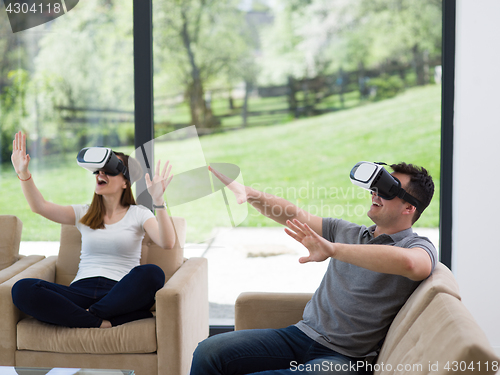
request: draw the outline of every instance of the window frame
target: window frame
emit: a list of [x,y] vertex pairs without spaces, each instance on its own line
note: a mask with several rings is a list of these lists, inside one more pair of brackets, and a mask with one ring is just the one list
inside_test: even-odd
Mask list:
[[441,102],[442,107],[441,130],[441,154],[440,199],[440,261],[451,269],[452,265],[452,214],[453,208],[452,203],[453,199],[452,195],[453,191],[453,154],[454,132],[454,104],[455,82],[455,56],[456,12],[456,0],[443,0],[442,47],[442,89]]

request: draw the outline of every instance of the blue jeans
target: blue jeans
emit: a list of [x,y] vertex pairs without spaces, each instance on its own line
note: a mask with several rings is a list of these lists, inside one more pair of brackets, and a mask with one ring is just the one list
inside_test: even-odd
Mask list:
[[265,329],[245,330],[226,333],[213,336],[200,343],[194,353],[191,370],[191,375],[221,375],[253,374],[266,375],[319,374],[359,374],[355,371],[357,359],[342,355],[318,343],[310,338],[295,326],[291,326],[281,329]]
[[57,284],[38,279],[22,279],[15,283],[12,289],[13,304],[20,310],[43,322],[74,328],[87,328],[100,327],[103,320],[109,320],[113,326],[152,316],[150,310],[155,302],[155,294],[165,284],[165,276],[163,270],[156,265],[148,264],[135,267],[118,282],[104,277],[94,277],[79,280],[67,286]]

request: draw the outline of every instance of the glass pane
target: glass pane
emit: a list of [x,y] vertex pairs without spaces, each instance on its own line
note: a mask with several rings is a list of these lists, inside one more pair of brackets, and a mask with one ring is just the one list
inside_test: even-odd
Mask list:
[[[432,203],[417,224],[425,228],[421,234],[430,236],[438,245],[441,91],[440,87],[441,43],[441,3],[432,1],[404,2],[396,7],[392,1],[359,1],[337,2],[317,0],[309,1],[222,0],[212,1],[191,0],[182,2],[154,1],[155,133],[158,137],[195,124],[197,139],[181,139],[164,147],[182,151],[199,142],[203,156],[195,167],[217,163],[232,163],[240,169],[245,185],[281,197],[312,214],[324,217],[338,217],[364,225],[373,224],[366,215],[370,204],[370,192],[350,184],[349,171],[361,160],[384,161],[390,164],[404,161],[426,167],[434,177],[436,192]],[[283,291],[314,292],[322,277],[326,263],[299,265],[298,258],[308,251],[284,233],[281,227],[249,206],[246,218],[237,226],[207,220],[206,211],[211,209],[208,204],[180,211],[179,215],[188,217],[188,241],[194,245],[185,252],[208,257],[210,262],[209,293],[211,318],[232,317],[234,300],[243,291]],[[186,170],[180,161],[173,164],[173,173],[182,173]],[[200,243],[202,232],[211,231],[210,239]],[[237,205],[235,197],[227,194],[227,204]]]
[[[27,136],[27,151],[31,158],[29,169],[37,186],[46,200],[62,205],[90,203],[94,191],[95,179],[92,173],[78,166],[76,162],[77,153],[83,147],[104,146],[128,153],[133,150],[134,138],[134,106],[132,1],[112,2],[101,0],[88,0],[80,2],[66,1],[60,16],[49,22],[21,31],[13,32],[9,23],[8,14],[3,6],[0,10],[0,72],[1,158],[0,182],[2,193],[0,197],[0,213],[17,215],[23,222],[23,244],[26,250],[33,241],[59,241],[60,226],[31,212],[21,190],[20,184],[10,161],[14,134],[21,129]],[[43,243],[39,243],[32,249],[33,253],[43,253],[45,247]]]

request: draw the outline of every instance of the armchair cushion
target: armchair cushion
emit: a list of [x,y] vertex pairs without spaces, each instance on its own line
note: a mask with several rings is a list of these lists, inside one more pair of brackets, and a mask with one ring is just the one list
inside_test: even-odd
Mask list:
[[127,324],[107,329],[91,328],[71,328],[54,326],[40,322],[32,318],[28,318],[20,321],[17,326],[17,342],[18,350],[26,350],[47,352],[70,353],[105,354],[130,353],[153,353],[157,351],[156,338],[156,326],[155,317],[131,322]]
[[21,239],[22,227],[22,223],[20,219],[12,215],[0,215],[0,270],[8,267],[14,264],[19,258],[19,248]]

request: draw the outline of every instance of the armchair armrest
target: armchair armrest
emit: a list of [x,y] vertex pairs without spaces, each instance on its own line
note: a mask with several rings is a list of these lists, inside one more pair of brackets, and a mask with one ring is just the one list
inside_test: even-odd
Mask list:
[[189,368],[194,350],[199,342],[208,337],[209,330],[208,315],[208,264],[206,258],[189,258],[183,264],[156,294],[156,309],[158,352],[158,374],[185,374],[189,372]]
[[57,257],[53,256],[42,260],[32,265],[0,285],[0,365],[5,366],[13,366],[15,363],[15,353],[17,345],[17,324],[21,318],[21,312],[14,306],[12,301],[11,290],[14,284],[19,280],[25,278],[37,278],[53,282],[55,278],[55,266]]
[[296,323],[302,319],[303,311],[307,303],[312,297],[312,293],[275,293],[253,292],[246,292],[239,295],[235,305],[235,330],[270,328],[283,328]]
[[46,257],[42,255],[31,255],[29,256],[21,256],[20,259],[10,266],[4,269],[0,270],[0,283],[1,283],[13,277],[19,273],[23,271],[35,263],[40,261]]

